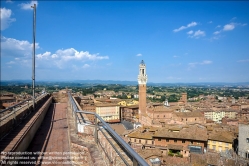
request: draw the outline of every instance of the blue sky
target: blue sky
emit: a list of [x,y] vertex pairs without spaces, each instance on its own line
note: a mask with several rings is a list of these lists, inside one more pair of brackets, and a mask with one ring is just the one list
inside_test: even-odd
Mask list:
[[36,80],[86,80],[90,79],[137,81],[139,63],[144,60],[147,68],[148,82],[161,83],[168,83],[181,82],[185,83],[200,82],[249,82],[249,1],[238,2],[228,1],[201,2],[197,1],[178,2],[162,1],[137,1],[133,2],[125,1],[118,2],[112,1],[101,1],[97,2],[85,1],[1,1],[1,80],[24,79],[32,79],[32,38],[33,10],[30,6],[35,3],[37,4],[36,53]]

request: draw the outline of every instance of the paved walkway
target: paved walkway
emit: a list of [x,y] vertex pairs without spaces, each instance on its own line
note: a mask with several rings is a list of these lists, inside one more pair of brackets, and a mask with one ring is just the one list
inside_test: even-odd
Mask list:
[[34,154],[31,156],[29,156],[30,161],[37,164],[28,164],[35,165],[44,165],[49,166],[62,165],[64,166],[71,165],[70,160],[70,150],[68,133],[67,112],[67,103],[52,103],[42,123],[28,149],[27,150],[28,152],[32,152]]

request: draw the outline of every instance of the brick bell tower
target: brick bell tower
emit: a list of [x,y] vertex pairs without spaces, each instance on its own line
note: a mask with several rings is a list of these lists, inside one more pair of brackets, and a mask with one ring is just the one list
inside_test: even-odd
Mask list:
[[146,87],[147,79],[146,70],[146,66],[143,60],[142,60],[139,66],[138,85],[139,83],[139,121],[141,122],[142,118],[143,117],[141,116],[146,114]]

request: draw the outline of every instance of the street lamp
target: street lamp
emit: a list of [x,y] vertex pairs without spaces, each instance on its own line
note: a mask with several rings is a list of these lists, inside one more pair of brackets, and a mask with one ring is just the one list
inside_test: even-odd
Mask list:
[[33,111],[35,111],[35,42],[36,26],[36,4],[33,4],[35,5],[30,7],[34,9],[33,12],[33,48],[32,63],[33,61],[32,66],[32,83],[33,99]]

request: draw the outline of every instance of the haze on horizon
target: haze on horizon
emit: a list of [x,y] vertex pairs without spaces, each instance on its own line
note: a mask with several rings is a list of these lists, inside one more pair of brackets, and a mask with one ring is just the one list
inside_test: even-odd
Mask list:
[[231,82],[249,82],[249,44],[249,18],[248,1],[235,2],[231,1],[203,2],[172,2],[164,1],[118,2],[110,1],[106,2],[64,1],[9,1],[1,1],[1,80],[30,80],[32,75],[32,35],[33,11],[30,5],[37,3],[36,54],[36,80],[104,80],[137,81],[138,72],[140,61],[144,60],[147,68],[148,82],[159,83]]

